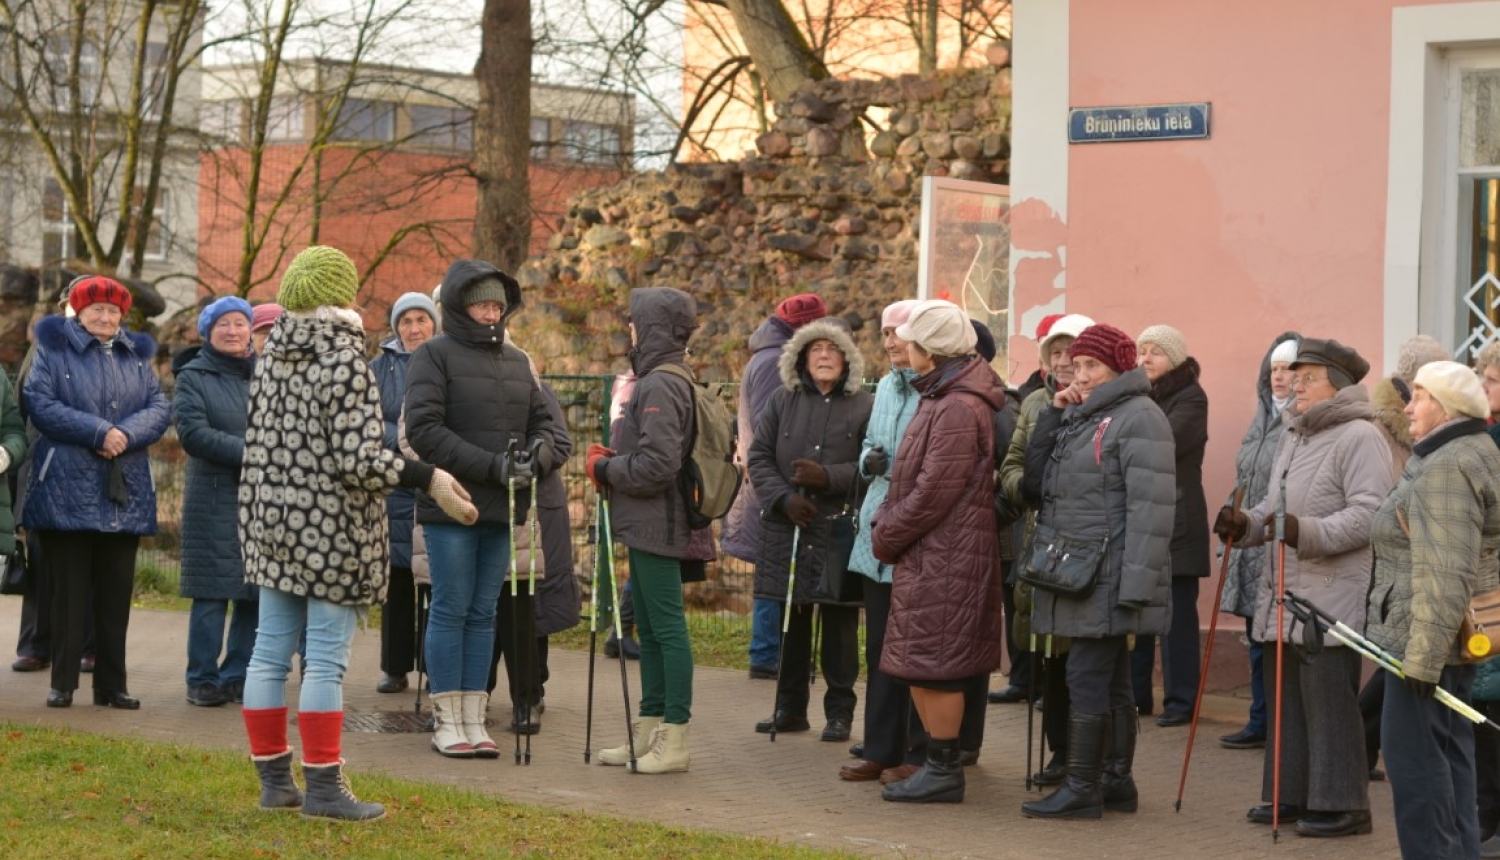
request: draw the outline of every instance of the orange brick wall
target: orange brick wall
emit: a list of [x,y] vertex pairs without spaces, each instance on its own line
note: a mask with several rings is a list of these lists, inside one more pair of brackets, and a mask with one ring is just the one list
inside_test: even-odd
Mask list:
[[[449,261],[470,251],[477,185],[467,173],[465,159],[425,153],[334,148],[325,152],[318,184],[323,190],[317,242],[337,247],[349,254],[365,277],[358,302],[372,331],[385,329],[389,305],[406,290],[429,290],[440,281]],[[211,292],[222,294],[233,288],[241,256],[248,152],[232,147],[203,155],[199,207],[199,276]],[[307,151],[301,144],[271,146],[265,155],[261,190],[262,220],[283,190],[290,187],[254,268],[249,296],[254,301],[273,299],[281,271],[296,252],[312,241],[314,188],[311,162],[292,180]],[[532,253],[542,250],[573,195],[585,189],[619,181],[622,171],[568,163],[534,162],[530,174],[533,206]]]

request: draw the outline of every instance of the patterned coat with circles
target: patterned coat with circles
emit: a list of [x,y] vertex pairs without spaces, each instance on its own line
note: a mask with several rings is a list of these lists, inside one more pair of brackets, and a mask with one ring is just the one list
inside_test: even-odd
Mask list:
[[331,316],[288,314],[276,324],[253,376],[239,504],[240,531],[247,583],[346,605],[366,605],[384,599],[389,551],[385,495],[398,486],[427,487],[433,468],[385,449],[379,390],[363,355],[363,334],[353,323]]

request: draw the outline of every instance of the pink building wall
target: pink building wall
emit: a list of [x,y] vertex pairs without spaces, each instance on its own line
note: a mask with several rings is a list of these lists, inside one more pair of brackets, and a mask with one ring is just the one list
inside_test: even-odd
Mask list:
[[[1016,379],[1035,367],[1034,320],[1047,310],[1085,313],[1133,333],[1160,322],[1180,328],[1201,365],[1211,407],[1205,478],[1211,513],[1233,487],[1234,455],[1253,411],[1255,376],[1273,336],[1289,328],[1353,345],[1373,364],[1372,379],[1393,365],[1396,356],[1384,354],[1383,326],[1393,7],[1427,4],[1386,0],[1273,0],[1250,4],[1173,0],[1026,0],[1017,4],[1017,133],[1029,122],[1065,123],[1066,116],[1026,114],[1022,93],[1031,84],[1022,55],[1027,39],[1027,4],[1033,5],[1039,25],[1066,29],[1067,105],[1081,107],[1211,101],[1211,137],[1206,140],[1101,143],[1058,146],[1055,136],[1030,151],[1018,141],[1013,171],[1016,193],[1011,218],[1015,257],[1011,351]],[[1063,193],[1026,193],[1029,167],[1063,173]],[[1213,588],[1206,585],[1200,604],[1205,613],[1212,606]]]

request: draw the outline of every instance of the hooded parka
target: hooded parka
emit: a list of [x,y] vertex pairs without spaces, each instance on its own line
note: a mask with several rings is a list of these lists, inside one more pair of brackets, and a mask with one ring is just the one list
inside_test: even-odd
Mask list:
[[[553,469],[561,463],[553,456],[552,418],[524,352],[503,340],[506,322],[523,306],[519,283],[495,267],[482,261],[458,260],[450,265],[441,286],[444,331],[420,345],[411,357],[407,371],[406,430],[408,443],[423,461],[447,470],[465,487],[479,513],[477,525],[509,528],[513,522],[507,482],[510,458],[540,440],[543,448],[540,458]],[[464,295],[468,287],[484,278],[497,278],[504,286],[507,307],[499,323],[485,326],[468,316]],[[424,491],[418,493],[417,523],[451,525],[456,523]],[[516,485],[517,520],[530,506],[530,482]]]
[[[1298,518],[1298,546],[1285,552],[1285,588],[1309,600],[1354,629],[1363,630],[1373,556],[1369,546],[1373,517],[1392,487],[1391,458],[1385,437],[1372,420],[1375,416],[1366,389],[1360,384],[1341,388],[1333,398],[1312,405],[1302,415],[1283,414],[1284,433],[1278,449],[1267,497],[1247,513],[1250,527],[1243,544],[1253,546],[1275,540],[1270,526],[1260,525],[1277,507],[1284,494],[1287,513]],[[1286,611],[1280,632],[1276,629],[1277,551],[1265,552],[1259,587],[1254,626],[1254,639],[1270,643],[1285,635],[1288,641],[1300,642],[1301,628],[1293,633],[1294,615]],[[1329,633],[1323,639],[1328,647],[1342,644]]]
[[881,672],[910,681],[960,680],[994,671],[1003,654],[1002,593],[993,497],[995,472],[993,414],[1005,401],[1004,385],[990,366],[975,355],[953,358],[912,381],[922,400],[902,442],[900,455],[892,465],[890,491],[885,505],[876,513],[872,544],[877,559],[894,565],[890,615],[880,662]]
[[[753,441],[758,416],[770,396],[783,385],[778,372],[778,362],[784,347],[794,332],[792,325],[773,314],[750,335],[748,346],[752,353],[741,378],[737,416],[737,455],[740,463],[748,465],[749,449]],[[762,504],[757,499],[752,480],[745,480],[724,522],[720,544],[727,554],[745,561],[755,562],[760,545]]]
[[[1289,340],[1300,340],[1301,334],[1289,331],[1277,337],[1264,356],[1257,379],[1256,410],[1236,455],[1236,487],[1245,490],[1240,509],[1247,510],[1259,504],[1265,497],[1270,483],[1272,466],[1281,434],[1283,409],[1275,406],[1271,381],[1272,371],[1271,357],[1277,347]],[[1244,547],[1237,545],[1231,555],[1224,582],[1220,610],[1246,618],[1253,617],[1265,550],[1264,546]],[[1230,498],[1225,504],[1233,504],[1233,491]]]
[[428,487],[433,467],[385,449],[378,388],[364,358],[364,333],[349,310],[321,307],[307,312],[287,312],[276,322],[252,377],[239,505],[240,532],[247,583],[344,605],[368,605],[384,599],[389,549],[385,495],[396,486]]
[[689,454],[689,435],[694,419],[694,394],[688,381],[671,373],[651,373],[667,363],[684,366],[687,343],[696,326],[696,309],[692,298],[678,289],[638,288],[630,293],[630,313],[638,341],[629,354],[637,381],[611,440],[616,453],[604,464],[610,493],[612,534],[627,547],[670,558],[687,558],[691,531],[687,523],[687,506],[677,486],[677,477]]
[[1042,475],[1037,525],[1047,525],[1075,540],[1097,543],[1108,534],[1106,553],[1094,588],[1087,595],[1072,597],[1036,589],[1032,623],[1034,633],[1093,638],[1164,633],[1169,623],[1170,543],[1176,516],[1175,449],[1171,428],[1160,408],[1149,397],[1150,386],[1143,369],[1136,367],[1096,388],[1085,402],[1061,410],[1049,404],[1040,411],[1027,451],[1026,473]]
[[231,356],[206,345],[186,348],[173,359],[173,370],[176,376],[173,402],[178,438],[189,457],[182,509],[181,597],[197,599],[224,600],[254,600],[258,593],[246,584],[238,530],[238,494],[244,454],[250,383],[255,361],[253,355]]
[[[755,598],[785,601],[795,527],[784,513],[784,502],[799,490],[791,482],[793,460],[811,460],[825,466],[829,487],[821,490],[802,490],[818,507],[818,516],[811,526],[801,529],[797,542],[797,574],[793,604],[829,602],[815,598],[826,558],[829,515],[838,514],[846,504],[858,504],[858,461],[874,398],[862,389],[864,361],[846,328],[822,319],[800,327],[786,344],[777,365],[781,385],[761,411],[748,460],[751,481],[763,506],[762,537],[755,567]],[[821,393],[807,370],[808,348],[817,340],[830,340],[844,356],[846,370],[828,394]]]

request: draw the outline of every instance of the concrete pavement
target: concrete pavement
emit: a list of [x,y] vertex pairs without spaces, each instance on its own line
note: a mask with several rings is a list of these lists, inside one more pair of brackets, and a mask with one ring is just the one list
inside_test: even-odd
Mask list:
[[[848,744],[822,744],[814,732],[779,735],[775,743],[753,732],[753,723],[769,714],[774,684],[748,680],[743,672],[701,668],[695,673],[694,717],[691,728],[692,770],[684,775],[642,776],[583,762],[587,664],[585,653],[554,650],[542,732],[532,739],[532,765],[513,765],[510,733],[493,731],[504,755],[493,761],[452,761],[431,752],[427,733],[345,732],[345,753],[352,774],[379,772],[414,780],[455,784],[520,803],[570,810],[606,813],[678,826],[741,834],[884,857],[1169,858],[1363,858],[1397,857],[1388,783],[1371,784],[1375,834],[1334,840],[1301,839],[1285,824],[1275,845],[1267,828],[1246,823],[1244,811],[1259,802],[1260,752],[1224,750],[1215,739],[1241,725],[1245,700],[1216,695],[1206,700],[1182,811],[1172,811],[1188,729],[1162,729],[1143,719],[1135,770],[1143,800],[1137,815],[1107,813],[1102,822],[1040,822],[1022,818],[1026,710],[1018,705],[990,705],[981,762],[967,771],[967,798],[959,805],[913,806],[881,802],[878,783],[847,783],[836,778]],[[186,613],[137,610],[132,617],[129,645],[130,691],[144,701],[141,711],[129,712],[91,706],[86,688],[70,710],[45,708],[49,673],[15,673],[0,665],[0,720],[244,751],[246,747],[237,705],[202,710],[184,701]],[[350,724],[377,724],[381,713],[412,712],[415,694],[377,695],[379,635],[374,629],[358,632],[345,694]],[[625,723],[617,663],[600,659],[596,672],[593,751],[622,742]],[[0,597],[0,629],[9,644],[18,627],[20,597]],[[254,775],[246,764],[246,804],[254,803]],[[499,702],[491,713],[505,723],[509,709]],[[632,662],[631,693],[639,692]]]

